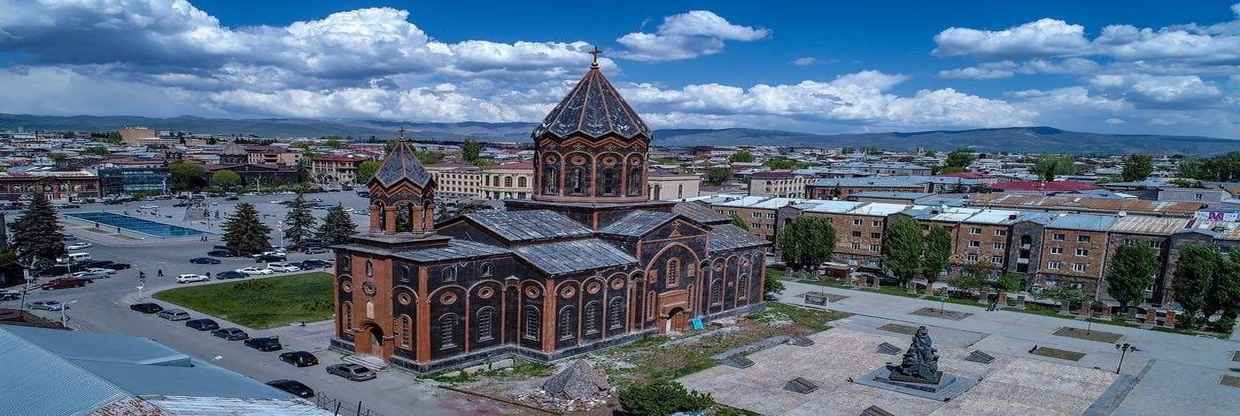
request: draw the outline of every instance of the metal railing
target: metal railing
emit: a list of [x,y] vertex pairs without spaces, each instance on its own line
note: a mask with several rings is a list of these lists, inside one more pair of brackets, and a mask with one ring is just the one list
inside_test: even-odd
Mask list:
[[316,392],[314,400],[317,407],[333,412],[333,415],[340,416],[383,416],[382,414],[364,406],[362,401],[343,400],[330,397]]

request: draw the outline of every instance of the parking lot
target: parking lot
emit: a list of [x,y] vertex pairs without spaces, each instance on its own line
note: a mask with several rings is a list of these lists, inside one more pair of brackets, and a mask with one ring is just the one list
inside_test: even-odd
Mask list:
[[[340,355],[327,350],[331,321],[316,322],[259,330],[243,328],[251,337],[278,336],[285,349],[277,352],[261,352],[245,346],[239,341],[227,341],[186,327],[183,321],[171,321],[129,310],[129,305],[141,302],[161,303],[165,308],[177,307],[151,298],[152,293],[179,286],[209,284],[219,281],[177,284],[176,277],[181,274],[217,274],[245,267],[266,265],[249,258],[220,258],[220,264],[192,264],[190,259],[204,256],[219,242],[219,222],[231,213],[237,202],[255,203],[266,224],[276,230],[288,207],[271,202],[290,199],[293,195],[244,196],[238,202],[211,198],[211,211],[219,211],[220,220],[211,219],[211,224],[182,221],[185,209],[171,206],[178,200],[146,201],[121,205],[88,204],[70,212],[113,212],[211,232],[203,242],[197,236],[165,239],[123,231],[96,229],[93,224],[72,220],[63,221],[67,232],[93,245],[80,251],[90,252],[93,259],[129,263],[132,267],[82,287],[51,290],[34,290],[27,294],[27,302],[54,300],[71,304],[67,314],[70,328],[83,330],[119,333],[152,338],[181,351],[264,382],[276,379],[295,379],[311,387],[320,395],[344,402],[353,411],[359,402],[374,415],[405,415],[415,410],[419,415],[513,414],[518,412],[495,402],[482,400],[419,383],[410,375],[392,370],[382,371],[376,380],[355,382],[325,373],[324,367],[341,362]],[[277,360],[281,351],[310,350],[322,362],[318,366],[299,368]],[[327,204],[341,203],[363,213],[366,202],[351,192],[309,195],[307,199],[320,198]],[[289,252],[287,262],[299,262],[310,258],[328,259],[330,252],[312,256]],[[60,311],[34,311],[39,315],[56,320],[60,319]],[[155,214],[139,214],[138,205],[156,205]],[[0,302],[0,307],[18,308],[18,299]],[[223,327],[238,325],[212,316]],[[280,245],[278,231],[273,231],[273,245]],[[189,311],[191,318],[207,317],[195,311]],[[314,214],[321,219],[327,211],[315,209]],[[139,272],[145,272],[145,283],[140,285]],[[361,216],[355,216],[355,223],[365,224]]]

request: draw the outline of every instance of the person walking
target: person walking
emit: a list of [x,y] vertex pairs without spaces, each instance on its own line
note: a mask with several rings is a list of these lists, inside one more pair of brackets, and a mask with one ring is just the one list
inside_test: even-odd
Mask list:
[[162,269],[157,269],[157,277],[158,277],[162,278],[164,275]]

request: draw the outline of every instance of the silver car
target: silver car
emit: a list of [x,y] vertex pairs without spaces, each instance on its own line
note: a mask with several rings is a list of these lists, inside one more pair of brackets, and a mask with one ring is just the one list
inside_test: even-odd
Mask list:
[[45,300],[43,301],[37,301],[30,303],[30,308],[35,309],[51,311],[59,311],[64,309],[64,304],[58,301],[54,300]]
[[185,311],[181,309],[168,309],[157,313],[160,318],[172,321],[177,321],[186,320],[190,319],[190,315]]

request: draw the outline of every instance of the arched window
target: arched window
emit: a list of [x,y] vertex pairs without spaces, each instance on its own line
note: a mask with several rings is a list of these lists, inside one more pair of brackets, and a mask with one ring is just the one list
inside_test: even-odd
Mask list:
[[493,265],[489,262],[483,262],[480,267],[480,275],[484,277],[492,275],[493,271]]
[[484,342],[494,340],[494,333],[493,329],[494,319],[494,308],[489,306],[479,308],[476,314],[477,338],[480,342]]
[[523,176],[520,176],[517,181],[518,183],[518,187],[523,188],[527,187],[527,178]]
[[584,320],[585,318],[584,326],[586,335],[591,335],[599,333],[600,329],[598,323],[600,305],[598,301],[591,301],[586,304],[584,311]]
[[598,184],[598,191],[601,196],[620,196],[620,171],[622,168],[622,164],[620,160],[614,156],[605,156],[599,161]]
[[650,291],[647,295],[646,304],[647,302],[646,313],[646,319],[651,320],[655,319],[656,315],[655,311],[657,299],[656,295],[654,291]]
[[340,320],[342,324],[342,328],[345,330],[352,330],[352,305],[350,301],[341,302]]
[[534,341],[539,340],[541,324],[541,316],[540,312],[536,306],[526,306],[524,313],[524,325],[523,338]]
[[677,193],[677,199],[685,198],[684,197],[684,185],[682,184],[678,184]]
[[509,187],[510,189],[513,185],[513,179],[511,176],[508,176],[504,177],[504,187]]
[[722,281],[719,279],[715,279],[711,281],[710,298],[710,302],[712,306],[721,305],[723,301],[722,292]]
[[374,273],[374,269],[373,264],[371,260],[367,259],[365,262],[365,275],[368,277],[373,277]]
[[441,278],[442,282],[455,282],[457,279],[457,266],[445,266],[441,271]]
[[743,273],[739,278],[737,285],[737,300],[746,300],[749,289],[749,285],[750,277],[748,273]]
[[623,297],[617,297],[610,300],[608,308],[608,330],[618,330],[623,328],[624,322],[624,318],[623,320],[625,306]]
[[438,322],[439,326],[439,330],[440,350],[449,350],[455,348],[456,332],[458,324],[458,316],[453,313],[448,313],[442,316],[441,316]]
[[559,340],[571,340],[575,338],[576,334],[576,326],[574,321],[575,309],[573,306],[565,306],[560,310],[557,322],[558,326],[558,336]]
[[399,318],[396,327],[397,332],[396,337],[399,343],[399,347],[408,349],[413,347],[413,321],[410,316],[403,314]]
[[679,258],[673,258],[666,261],[666,286],[670,288],[678,286],[681,275],[681,262]]
[[554,156],[547,156],[544,160],[541,178],[542,184],[542,190],[544,194],[555,194],[559,192],[559,178],[560,166],[558,158]]
[[588,189],[588,177],[586,167],[582,166],[574,166],[568,171],[567,186],[570,194],[584,195]]
[[629,158],[627,179],[628,183],[627,188],[629,196],[636,196],[641,194],[644,183],[642,161],[639,157]]

